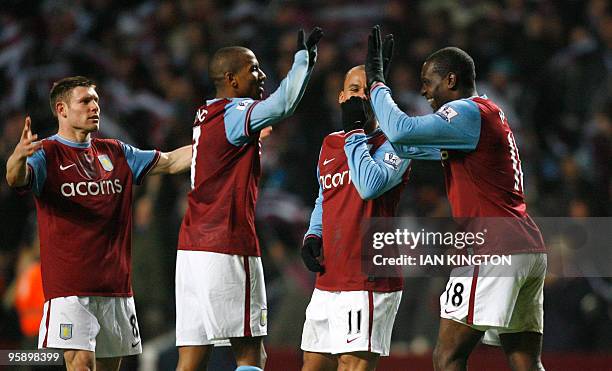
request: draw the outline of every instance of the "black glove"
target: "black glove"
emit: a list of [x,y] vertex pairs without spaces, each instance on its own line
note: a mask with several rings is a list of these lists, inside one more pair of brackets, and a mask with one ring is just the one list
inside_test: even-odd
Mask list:
[[311,32],[306,41],[304,41],[305,35],[303,29],[298,30],[297,47],[297,51],[302,50],[307,50],[309,57],[309,67],[313,66],[316,60],[317,52],[317,44],[323,35],[323,30],[319,27],[315,27]]
[[365,66],[368,88],[369,89],[373,83],[378,82],[386,83],[385,82],[383,63],[382,46],[380,31],[380,27],[377,25],[373,27],[371,35],[368,38],[368,48]]
[[389,34],[385,36],[382,48],[383,66],[383,73],[385,80],[388,79],[390,68],[392,58],[394,49],[394,38],[393,34]]
[[365,100],[357,96],[353,96],[341,104],[342,114],[342,119],[343,129],[345,133],[347,133],[353,130],[363,128],[367,120],[366,111],[365,105],[370,103]]
[[317,258],[321,255],[322,246],[322,242],[321,238],[313,236],[308,236],[304,241],[301,251],[302,260],[308,269],[313,272],[318,272],[322,273],[325,271],[323,266],[320,263]]

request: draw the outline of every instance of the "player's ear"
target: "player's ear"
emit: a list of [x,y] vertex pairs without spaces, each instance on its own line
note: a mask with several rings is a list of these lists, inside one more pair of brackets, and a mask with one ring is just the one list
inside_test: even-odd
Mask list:
[[346,97],[343,90],[342,90],[339,92],[338,103],[342,104],[340,103],[343,103],[346,99]]
[[56,116],[59,118],[61,116],[65,118],[66,117],[67,105],[65,102],[61,101],[57,101],[55,104],[55,108]]
[[447,85],[450,90],[456,90],[457,88],[457,77],[455,73],[451,72],[447,75]]
[[230,72],[225,72],[224,74],[224,78],[228,85],[229,85],[233,88],[237,88],[238,84],[238,83],[235,77],[234,73]]

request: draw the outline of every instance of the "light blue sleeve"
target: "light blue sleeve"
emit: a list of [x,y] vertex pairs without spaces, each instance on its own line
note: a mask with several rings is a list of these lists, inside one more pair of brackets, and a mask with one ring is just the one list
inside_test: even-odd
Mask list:
[[351,179],[362,199],[367,200],[375,199],[400,183],[405,172],[408,168],[410,164],[410,160],[401,159],[394,150],[390,142],[387,141],[377,149],[373,156],[370,155],[367,144],[367,138],[365,134],[359,132],[348,136],[345,140],[344,150],[347,157]]
[[144,177],[150,170],[159,157],[159,152],[155,150],[142,150],[127,144],[120,142],[124,151],[126,159],[133,175],[133,184],[141,184]]
[[46,166],[46,157],[43,149],[40,149],[35,152],[31,156],[27,158],[26,163],[30,166],[32,173],[32,177],[30,181],[32,191],[38,197],[42,191],[44,184],[46,180],[47,173]]
[[[309,235],[314,235],[318,236],[322,238],[322,219],[323,205],[322,207],[323,200],[323,196],[320,181],[319,181],[319,191],[317,199],[315,201],[315,206],[311,214],[310,222],[308,231],[306,232],[305,237]],[[317,168],[317,179],[319,179],[319,172]]]
[[439,148],[420,147],[416,147],[408,145],[398,144],[392,143],[393,148],[399,157],[412,159],[419,160],[441,160]]
[[224,114],[226,135],[229,142],[237,146],[241,145],[249,141],[251,134],[259,131],[268,126],[274,125],[294,112],[304,93],[312,70],[308,65],[308,53],[304,49],[295,53],[293,66],[281,83],[278,89],[265,100],[255,100],[247,98],[234,98],[227,106]]
[[371,90],[371,100],[374,111],[381,128],[391,142],[395,143],[415,146],[470,151],[475,149],[479,141],[481,122],[480,111],[475,102],[465,99],[450,102],[441,107],[437,112],[429,115],[410,117],[400,110],[392,99],[390,89],[382,84],[378,84]]

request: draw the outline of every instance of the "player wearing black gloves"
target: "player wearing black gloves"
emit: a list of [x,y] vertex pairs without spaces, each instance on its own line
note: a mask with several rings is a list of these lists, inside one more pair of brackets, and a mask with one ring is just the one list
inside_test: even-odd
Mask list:
[[[388,356],[392,328],[401,297],[402,281],[399,273],[391,277],[371,277],[362,267],[361,222],[370,217],[394,217],[402,189],[407,179],[410,160],[401,160],[387,139],[379,129],[367,96],[365,66],[351,68],[347,73],[338,99],[342,112],[343,131],[329,134],[323,141],[317,168],[319,191],[301,252],[306,267],[317,274],[315,289],[306,312],[301,347],[304,351],[304,370],[332,370],[341,369],[358,370],[375,368],[379,355]],[[384,44],[387,58],[383,71],[387,72],[393,45],[393,37],[387,37]],[[419,151],[413,150],[409,155],[415,155]]]
[[316,60],[317,52],[317,45],[319,41],[323,35],[323,30],[319,27],[315,27],[309,35],[308,39],[304,42],[305,35],[303,29],[298,30],[297,50],[307,50],[309,54],[309,67],[312,67]]
[[301,252],[302,259],[305,265],[310,271],[324,273],[324,267],[320,263],[318,259],[321,255],[322,241],[320,237],[312,235],[304,239],[303,246]]

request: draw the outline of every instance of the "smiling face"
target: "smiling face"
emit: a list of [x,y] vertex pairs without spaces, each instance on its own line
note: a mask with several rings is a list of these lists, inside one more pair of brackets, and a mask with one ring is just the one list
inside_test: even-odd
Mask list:
[[347,100],[354,96],[359,97],[363,99],[367,99],[366,90],[366,77],[365,70],[363,66],[356,66],[349,70],[346,75],[344,80],[343,89],[339,95],[339,103],[342,103]]
[[266,74],[260,69],[258,61],[253,52],[248,50],[241,55],[242,61],[242,67],[233,76],[232,86],[234,89],[237,97],[246,97],[258,100],[263,99],[264,87],[264,82],[266,78]]
[[61,100],[56,102],[56,110],[60,125],[71,131],[78,132],[89,133],[97,131],[99,128],[100,115],[99,98],[94,86],[77,86],[71,91],[66,100]]
[[452,87],[453,88],[455,86],[456,78],[454,74],[450,73],[445,76],[442,76],[435,71],[435,62],[429,61],[424,63],[421,72],[421,80],[422,84],[421,91],[421,95],[426,98],[433,110],[436,111],[443,105],[455,99]]

